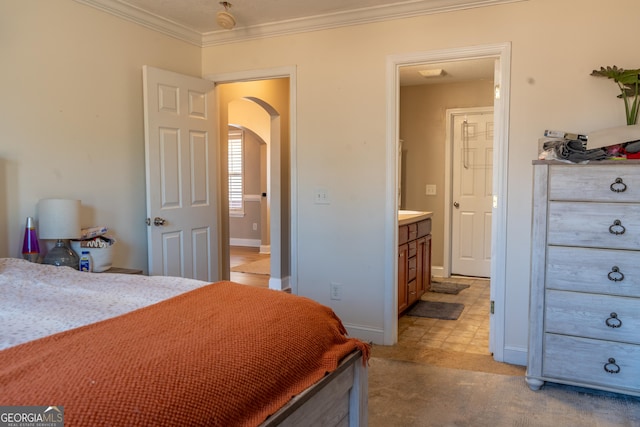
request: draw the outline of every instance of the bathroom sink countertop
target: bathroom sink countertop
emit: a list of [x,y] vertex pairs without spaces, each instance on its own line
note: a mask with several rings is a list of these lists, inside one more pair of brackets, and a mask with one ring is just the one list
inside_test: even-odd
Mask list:
[[432,212],[417,211],[405,210],[398,210],[398,224],[399,226],[419,221],[427,219],[432,217]]

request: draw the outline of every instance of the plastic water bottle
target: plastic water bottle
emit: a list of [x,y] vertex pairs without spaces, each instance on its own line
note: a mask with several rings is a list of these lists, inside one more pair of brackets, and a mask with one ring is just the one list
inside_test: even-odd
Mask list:
[[92,272],[93,268],[92,267],[92,259],[89,251],[82,251],[82,254],[80,258],[79,265],[79,270],[85,272]]

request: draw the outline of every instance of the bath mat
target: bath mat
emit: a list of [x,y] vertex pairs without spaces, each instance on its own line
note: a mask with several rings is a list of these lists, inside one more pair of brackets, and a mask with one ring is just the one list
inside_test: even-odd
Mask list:
[[464,308],[464,304],[458,303],[453,303],[430,301],[424,301],[420,300],[406,314],[409,316],[432,318],[446,320],[457,320]]
[[460,291],[470,287],[470,285],[458,283],[448,282],[432,282],[431,285],[430,292],[450,294],[458,294]]

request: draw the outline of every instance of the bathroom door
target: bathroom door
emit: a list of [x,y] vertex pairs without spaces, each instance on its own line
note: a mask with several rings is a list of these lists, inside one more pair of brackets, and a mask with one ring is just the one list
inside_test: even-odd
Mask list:
[[454,117],[453,125],[452,209],[452,238],[451,245],[452,259],[451,274],[481,277],[490,277],[491,259],[492,188],[493,154],[493,107],[475,108]]

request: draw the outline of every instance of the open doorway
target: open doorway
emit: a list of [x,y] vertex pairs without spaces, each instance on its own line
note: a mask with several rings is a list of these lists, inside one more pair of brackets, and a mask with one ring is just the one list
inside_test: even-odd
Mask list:
[[[423,318],[412,316],[413,310],[399,318],[398,342],[401,347],[410,342],[416,342],[417,346],[435,351],[452,351],[463,354],[489,356],[490,253],[491,185],[492,130],[493,116],[494,58],[400,67],[399,131],[403,147],[403,163],[400,175],[402,198],[400,209],[410,211],[431,212],[431,257],[434,274],[431,284],[419,298],[415,308],[438,306],[444,319]],[[455,317],[447,313],[447,307],[465,307]],[[436,77],[423,78],[420,72],[428,74],[429,70],[439,70]],[[450,209],[445,209],[445,203],[450,203]]]
[[[267,71],[257,71],[253,73],[234,73],[227,75],[208,76],[207,79],[215,81],[219,115],[220,141],[226,141],[228,137],[228,125],[232,124],[239,128],[249,130],[266,142],[266,166],[267,182],[265,190],[256,195],[250,195],[249,199],[259,197],[258,205],[266,207],[266,216],[262,216],[259,225],[257,221],[249,223],[251,227],[261,228],[262,234],[267,233],[268,250],[270,254],[269,273],[269,288],[295,292],[294,269],[295,261],[292,249],[292,238],[295,234],[291,209],[292,197],[291,189],[294,182],[291,171],[292,135],[291,129],[294,118],[291,113],[292,93],[292,75],[290,70],[275,70],[271,73]],[[220,201],[222,212],[220,219],[220,254],[221,278],[230,279],[230,241],[229,206],[228,145],[220,144],[220,174],[221,178]],[[261,112],[261,117],[235,117],[230,105],[237,101],[252,105],[254,110]]]
[[[268,288],[270,276],[270,244],[269,201],[267,197],[269,186],[267,167],[269,144],[257,133],[251,129],[259,128],[259,124],[249,122],[249,117],[262,117],[267,128],[269,120],[266,111],[261,111],[249,100],[244,99],[231,102],[229,106],[228,169],[229,213],[230,279],[237,283]],[[270,138],[268,131],[264,138]]]
[[[407,147],[407,135],[400,134],[403,118],[400,113],[401,72],[412,67],[443,69],[467,61],[486,60],[493,65],[492,73],[493,79],[487,83],[491,97],[498,95],[494,103],[495,111],[495,144],[492,161],[492,191],[491,197],[493,209],[491,239],[491,288],[490,292],[492,304],[496,309],[490,320],[490,329],[489,348],[497,361],[503,360],[504,326],[504,233],[506,207],[497,202],[506,198],[506,165],[508,120],[508,91],[510,52],[510,44],[496,45],[428,52],[417,54],[393,56],[388,58],[389,133],[387,138],[388,166],[392,173],[388,178],[388,182],[397,184],[388,187],[389,227],[393,238],[388,240],[397,243],[397,197],[396,190],[399,177],[395,176],[397,165],[397,141],[403,138],[403,147]],[[397,301],[395,286],[387,286],[388,299],[385,312],[385,341],[393,343],[397,340],[398,317],[392,314],[395,308],[389,301]],[[449,238],[441,227],[440,243],[442,247],[442,258],[439,266],[435,256],[433,262],[433,274],[444,277],[450,272],[445,272],[444,243]],[[403,192],[402,197],[408,203],[402,208],[414,210],[435,210],[417,206],[409,206],[410,200]],[[434,182],[412,182],[420,186],[422,196],[428,191],[424,185],[430,185],[432,194]],[[451,173],[450,169],[442,174],[442,187],[436,184],[436,196],[439,192],[437,188],[442,188],[442,197],[448,190],[444,184],[445,173]],[[386,282],[396,284],[397,274],[394,265],[394,274]],[[441,222],[450,221],[450,212],[443,212]],[[397,258],[397,253],[391,252],[389,259]],[[402,169],[403,173],[410,169],[403,164]],[[442,137],[439,142],[443,147],[445,138]],[[435,71],[430,74],[442,75],[444,73]],[[409,189],[411,184],[407,183],[403,188]],[[423,119],[423,126],[427,125]]]

